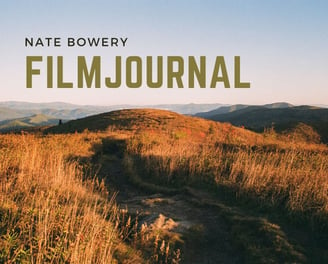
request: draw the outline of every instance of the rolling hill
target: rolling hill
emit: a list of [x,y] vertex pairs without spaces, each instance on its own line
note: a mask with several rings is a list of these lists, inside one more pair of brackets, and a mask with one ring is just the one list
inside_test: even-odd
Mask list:
[[48,116],[41,114],[37,114],[27,117],[25,117],[9,120],[0,121],[0,130],[1,132],[12,131],[29,128],[43,126],[56,125],[60,121],[56,118],[49,116]]
[[273,127],[277,132],[281,132],[291,130],[301,123],[311,126],[319,133],[323,142],[328,143],[328,109],[309,106],[302,106],[279,108],[268,108],[264,106],[250,106],[238,110],[222,113],[215,112],[214,114],[208,113],[202,116],[208,119],[223,122],[229,122],[234,125],[239,126],[243,126],[254,131],[263,132],[265,128],[269,128]]
[[117,129],[131,130],[140,129],[163,129],[172,130],[182,128],[188,128],[198,130],[208,129],[211,124],[215,124],[215,122],[202,119],[201,118],[185,116],[177,113],[165,110],[149,109],[127,109],[123,110],[118,110],[106,113],[104,113],[70,121],[60,126],[57,126],[47,129],[48,132],[63,133],[83,132],[86,128],[90,131],[104,131],[114,126]]
[[21,105],[15,103],[9,104],[0,103],[0,121],[32,116],[33,115],[40,115],[38,114],[44,115],[51,116],[58,119],[75,119],[108,111],[108,110],[101,108],[89,106],[85,107],[81,106],[74,106],[76,107],[69,106],[63,109],[64,105],[60,105],[56,106],[57,105],[51,103],[47,104],[36,104],[24,103]]
[[244,142],[257,138],[259,135],[251,131],[225,124],[220,123],[213,121],[191,116],[182,115],[171,111],[154,109],[127,109],[123,110],[118,110],[69,121],[59,126],[54,126],[46,129],[44,133],[69,133],[82,132],[86,130],[95,132],[102,131],[120,131],[143,132],[158,134],[159,137],[170,135],[175,138],[184,138],[189,137],[196,141],[203,140],[208,136],[216,134],[219,138],[226,137],[229,132],[233,133],[234,139]]
[[[253,106],[242,104],[228,106],[220,104],[181,104],[153,105],[149,108],[166,110],[188,115],[193,115],[214,121],[227,122],[237,126],[243,126],[257,132],[263,132],[265,128],[270,128],[273,126],[277,132],[289,131],[294,129],[301,123],[311,126],[320,136],[323,142],[328,142],[328,120],[327,113],[328,109],[311,106],[294,106],[288,103],[282,102],[263,105]],[[142,109],[142,106],[133,106],[125,105],[107,106],[77,105],[57,102],[51,103],[4,102],[0,102],[0,130],[7,131],[36,126],[49,125],[57,125],[59,119],[68,120],[81,119],[83,120],[69,123],[69,132],[80,131],[83,126],[78,124],[82,122],[90,123],[91,128],[83,127],[93,130],[100,130],[105,129],[106,125],[121,126],[125,121],[120,120],[121,116],[113,119],[106,114],[102,115],[111,111],[131,108]],[[28,119],[32,116],[36,116],[43,122],[30,122]],[[141,118],[141,123],[136,123],[141,125],[145,120]],[[120,115],[126,112],[118,112]],[[109,120],[104,120],[106,116]],[[91,118],[84,119],[86,116]],[[175,125],[179,126],[177,121]],[[105,123],[110,121],[111,124]],[[101,119],[97,120],[98,116]]]

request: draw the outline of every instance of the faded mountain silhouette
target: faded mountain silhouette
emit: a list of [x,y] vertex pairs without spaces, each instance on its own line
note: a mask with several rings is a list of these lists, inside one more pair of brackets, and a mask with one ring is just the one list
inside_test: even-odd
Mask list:
[[223,105],[224,104],[172,104],[150,105],[146,106],[134,105],[117,105],[107,106],[85,105],[78,105],[59,102],[45,103],[36,103],[22,102],[10,101],[8,102],[0,102],[0,121],[20,118],[40,114],[50,116],[54,118],[71,120],[101,113],[103,113],[115,110],[137,108],[152,108],[157,109],[170,110],[178,113],[191,115],[200,112],[209,111]]

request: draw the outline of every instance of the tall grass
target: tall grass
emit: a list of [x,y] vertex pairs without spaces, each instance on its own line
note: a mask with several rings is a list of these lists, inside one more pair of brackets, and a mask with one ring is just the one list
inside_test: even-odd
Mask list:
[[135,165],[142,164],[144,177],[148,176],[149,180],[153,178],[164,184],[179,185],[201,183],[229,186],[241,193],[251,193],[268,202],[278,204],[283,204],[288,210],[320,215],[328,213],[328,151],[327,146],[313,143],[292,140],[288,135],[280,136],[272,132],[262,135],[252,135],[247,130],[243,136],[243,130],[230,127],[225,128],[223,123],[221,130],[216,129],[216,133],[209,131],[205,135],[179,132],[179,138],[176,132],[159,133],[149,132],[135,135],[128,143],[128,153],[135,157]]
[[[180,251],[170,246],[158,232],[144,224],[139,227],[137,218],[132,218],[125,210],[121,210],[114,202],[114,195],[109,195],[107,186],[94,175],[92,160],[95,148],[99,147],[103,138],[109,135],[105,133],[92,133],[87,132],[79,134],[51,135],[44,136],[28,134],[16,135],[0,135],[0,263],[121,263],[180,263]],[[84,166],[81,165],[81,160],[90,159]],[[117,138],[125,135],[113,133]],[[158,245],[160,238],[162,244]]]
[[[106,192],[97,180],[82,181],[83,176],[81,167],[76,161],[67,161],[68,155],[87,155],[90,144],[81,144],[81,136],[50,136],[46,138],[29,135],[2,135],[0,139],[0,232],[0,263],[62,263],[66,262],[75,263],[111,263],[117,241],[117,231],[114,225],[115,207],[113,201],[108,201]],[[85,142],[95,140],[95,138],[86,138]]]

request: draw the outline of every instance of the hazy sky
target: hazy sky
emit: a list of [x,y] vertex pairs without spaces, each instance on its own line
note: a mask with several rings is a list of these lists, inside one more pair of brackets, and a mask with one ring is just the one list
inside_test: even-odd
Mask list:
[[[12,100],[38,102],[61,101],[82,104],[146,104],[169,103],[239,103],[258,104],[285,101],[295,104],[328,104],[328,87],[327,83],[328,69],[328,1],[308,0],[228,0],[224,1],[194,0],[133,0],[129,1],[87,0],[9,0],[0,2],[0,25],[1,47],[0,51],[1,85],[0,101]],[[114,60],[115,56],[140,56],[145,60],[145,56],[182,56],[186,59],[190,56],[207,56],[207,73],[211,75],[215,57],[220,55],[225,57],[232,88],[226,90],[221,84],[215,89],[166,88],[152,89],[145,87],[137,89],[122,87],[117,89],[99,88],[47,89],[45,77],[46,62],[36,64],[41,70],[41,76],[33,76],[33,89],[26,89],[26,57],[31,55],[50,56],[64,55],[64,75],[66,80],[76,82],[76,57],[80,55],[90,59],[94,56],[101,56],[103,63],[102,74],[113,75]],[[116,48],[107,47],[101,48],[68,48],[65,41],[67,37],[128,37],[127,46]],[[63,47],[24,47],[25,37],[61,37]],[[233,56],[241,56],[241,80],[251,82],[251,89],[233,89]]]

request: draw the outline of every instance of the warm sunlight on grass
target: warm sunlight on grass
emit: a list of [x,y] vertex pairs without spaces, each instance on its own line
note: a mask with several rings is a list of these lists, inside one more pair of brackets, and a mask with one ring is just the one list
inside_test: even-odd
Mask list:
[[312,128],[301,124],[292,131],[279,135],[273,129],[267,129],[263,135],[224,123],[219,123],[202,119],[183,116],[167,111],[145,109],[117,111],[87,118],[51,128],[44,133],[59,132],[63,134],[42,134],[41,132],[0,135],[0,263],[179,263],[184,256],[182,238],[178,236],[171,236],[159,228],[138,222],[138,216],[118,208],[108,185],[111,173],[103,173],[101,181],[97,174],[100,165],[112,166],[124,188],[129,185],[154,193],[179,194],[187,196],[191,189],[214,195],[221,190],[228,190],[236,199],[248,197],[257,203],[295,213],[308,219],[328,219],[328,146],[320,143],[320,139]]
[[208,129],[202,131],[185,128],[163,131],[150,130],[138,133],[129,141],[128,152],[135,157],[133,160],[143,168],[141,174],[145,179],[158,181],[163,184],[178,185],[205,183],[211,185],[224,185],[236,189],[241,193],[251,193],[262,199],[274,204],[282,202],[290,211],[310,212],[314,214],[328,213],[328,149],[325,145],[302,141],[294,134],[279,135],[270,130],[263,135],[253,133],[249,131],[226,124],[210,124]]
[[[151,229],[141,226],[139,231],[137,219],[127,216],[125,210],[120,210],[116,205],[113,198],[113,194],[109,195],[107,186],[96,177],[97,166],[91,162],[94,149],[101,144],[102,139],[109,134],[99,133],[91,133],[87,131],[81,134],[51,135],[44,136],[36,134],[0,135],[0,179],[1,183],[0,196],[0,263],[7,263],[150,263],[179,263],[180,255],[179,251],[173,251],[164,239],[153,233]],[[119,137],[127,137],[119,134],[111,133]]]
[[[68,162],[68,155],[87,155],[89,144],[81,144],[81,135],[76,136],[53,136],[45,138],[31,135],[7,135],[0,137],[0,154],[1,158],[0,167],[1,182],[0,199],[0,216],[1,220],[0,235],[0,262],[17,263],[23,262],[28,263],[62,262],[79,263],[110,263],[117,243],[117,232],[113,223],[115,205],[111,202],[108,202],[106,193],[97,180],[82,181],[82,171],[79,165],[72,159]],[[85,141],[98,140],[94,138],[85,138]]]

